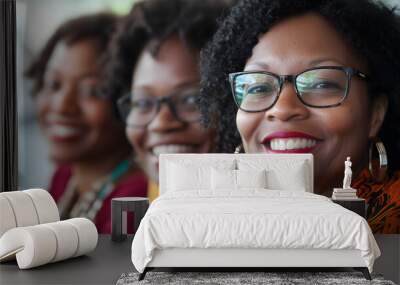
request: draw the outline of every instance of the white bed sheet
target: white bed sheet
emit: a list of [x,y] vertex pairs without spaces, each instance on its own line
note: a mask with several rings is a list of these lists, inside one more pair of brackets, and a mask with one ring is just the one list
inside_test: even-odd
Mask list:
[[371,273],[374,261],[381,254],[366,220],[354,213],[334,203],[325,197],[311,193],[295,191],[274,191],[262,189],[250,189],[246,191],[221,192],[216,196],[203,194],[199,196],[198,191],[191,191],[166,193],[155,200],[150,206],[137,231],[132,244],[132,261],[136,269],[141,273],[152,259],[155,249],[178,248],[267,248],[280,249],[284,248],[295,249],[360,249],[360,253]]

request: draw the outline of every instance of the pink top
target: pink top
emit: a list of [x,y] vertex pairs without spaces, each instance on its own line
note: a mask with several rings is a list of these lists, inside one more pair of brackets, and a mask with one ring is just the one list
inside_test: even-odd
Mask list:
[[[117,197],[147,197],[147,180],[144,174],[137,170],[135,173],[118,183],[105,199],[102,206],[96,216],[94,222],[100,234],[111,234],[111,199]],[[65,191],[69,180],[72,175],[72,170],[70,166],[66,165],[63,165],[58,167],[52,178],[50,189],[50,192],[57,203]],[[131,217],[129,217],[128,224],[130,224]],[[132,232],[129,227],[128,225],[128,232]]]

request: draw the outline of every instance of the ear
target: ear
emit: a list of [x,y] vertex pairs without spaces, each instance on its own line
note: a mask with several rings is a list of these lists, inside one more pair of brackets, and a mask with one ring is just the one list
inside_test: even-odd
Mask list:
[[384,120],[388,105],[388,100],[386,96],[382,95],[373,100],[372,105],[369,135],[369,138],[373,138],[376,137],[379,131]]

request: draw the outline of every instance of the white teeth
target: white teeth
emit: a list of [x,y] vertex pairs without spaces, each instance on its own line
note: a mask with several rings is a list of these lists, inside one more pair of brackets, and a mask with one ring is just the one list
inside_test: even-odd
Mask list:
[[279,144],[278,148],[279,150],[283,150],[286,149],[286,144],[284,140],[278,140]]
[[157,155],[158,157],[160,154],[169,153],[191,153],[195,152],[196,148],[192,145],[174,144],[170,144],[172,145],[159,145],[152,148],[153,154]]
[[294,149],[295,145],[295,140],[293,139],[289,140],[286,142],[286,149],[290,149],[288,150]]
[[53,125],[48,129],[48,133],[53,136],[63,137],[67,137],[71,136],[78,135],[81,133],[80,129],[70,127],[59,125]]
[[312,147],[316,145],[317,141],[312,139],[296,138],[280,138],[278,139],[272,139],[270,142],[270,148],[273,150],[286,150],[301,149],[308,148]]

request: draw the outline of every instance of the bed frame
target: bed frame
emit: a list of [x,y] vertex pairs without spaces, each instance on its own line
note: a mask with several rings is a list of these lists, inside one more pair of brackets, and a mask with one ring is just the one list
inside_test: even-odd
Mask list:
[[[367,281],[372,279],[359,250],[339,250],[317,249],[269,249],[211,248],[207,249],[189,248],[170,248],[168,249],[157,249],[154,253],[153,259],[139,276],[139,280],[143,280],[147,272],[157,268],[183,268],[187,269],[200,268],[229,268],[238,271],[247,271],[251,269],[292,268],[338,268],[349,267],[362,272]],[[216,159],[235,157],[250,159],[258,158],[274,160],[289,159],[289,155],[285,154],[277,154],[271,155],[261,154],[204,154],[200,155],[190,154],[167,154],[160,157],[160,194],[165,192],[164,186],[166,182],[166,160],[171,161],[184,158],[193,159],[209,160],[211,165]],[[297,154],[296,159],[307,161],[309,171],[308,176],[310,188],[305,190],[308,192],[313,192],[313,159],[312,154]],[[290,155],[290,159],[293,159],[293,155]]]
[[332,250],[310,249],[239,249],[235,248],[219,249],[196,249],[170,248],[172,249],[156,250],[154,253],[153,259],[139,276],[139,280],[143,280],[147,272],[157,268],[231,268],[241,272],[256,268],[262,269],[281,268],[327,268],[349,267],[362,272],[367,281],[372,279],[359,250]]

